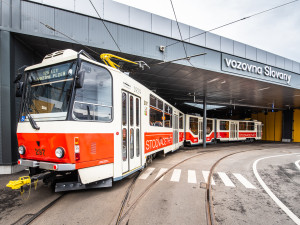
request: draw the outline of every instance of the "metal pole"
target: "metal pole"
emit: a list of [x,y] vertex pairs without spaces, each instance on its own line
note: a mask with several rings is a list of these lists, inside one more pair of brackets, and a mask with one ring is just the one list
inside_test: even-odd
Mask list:
[[204,95],[203,100],[203,148],[206,148],[206,134],[207,122],[207,118],[205,117],[207,117],[206,113],[207,115],[206,100],[206,95]]

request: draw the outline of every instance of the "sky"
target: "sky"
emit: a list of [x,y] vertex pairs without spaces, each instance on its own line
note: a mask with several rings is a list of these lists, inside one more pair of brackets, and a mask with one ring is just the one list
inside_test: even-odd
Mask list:
[[[295,61],[300,62],[300,0],[293,3],[242,21],[214,31],[212,33],[238,41],[290,59]],[[201,0],[172,0],[178,21],[204,30],[209,30],[225,24],[280,5],[293,0]],[[170,0],[115,0],[115,1],[174,20],[175,19]]]

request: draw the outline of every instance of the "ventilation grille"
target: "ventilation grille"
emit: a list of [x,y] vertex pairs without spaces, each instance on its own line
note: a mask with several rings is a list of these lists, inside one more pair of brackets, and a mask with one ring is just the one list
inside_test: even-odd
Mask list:
[[91,154],[96,154],[96,143],[94,142],[92,143],[91,144]]

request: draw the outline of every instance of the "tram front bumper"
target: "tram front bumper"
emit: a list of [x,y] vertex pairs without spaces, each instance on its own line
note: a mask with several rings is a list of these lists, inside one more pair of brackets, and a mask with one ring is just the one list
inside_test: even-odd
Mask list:
[[70,171],[75,170],[75,164],[66,164],[56,163],[42,162],[33,160],[29,160],[19,159],[18,161],[18,165],[24,166],[27,167],[32,167],[49,170],[58,171]]

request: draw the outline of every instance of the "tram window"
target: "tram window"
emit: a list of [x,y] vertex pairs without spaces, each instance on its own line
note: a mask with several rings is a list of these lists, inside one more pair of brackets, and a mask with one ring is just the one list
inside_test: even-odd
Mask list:
[[179,129],[183,129],[183,114],[181,113],[179,113]]
[[209,134],[213,131],[213,120],[208,119],[207,122],[207,126],[206,133]]
[[127,159],[127,129],[125,128],[123,128],[123,133],[122,137],[123,135],[122,142],[122,157],[123,161],[126,161]]
[[198,135],[198,129],[199,131],[198,126],[198,118],[192,117],[190,117],[190,130],[194,135]]
[[136,156],[139,157],[140,153],[140,149],[139,134],[139,129],[136,129]]
[[239,122],[239,130],[246,130],[246,122]]
[[104,68],[92,64],[87,62],[83,62],[81,68],[82,71],[85,71],[85,76],[84,83],[82,88],[76,89],[75,101],[73,111],[73,118],[79,120],[94,120],[106,122],[112,120],[112,77],[110,73]]
[[105,107],[97,105],[94,105],[94,120],[103,121],[108,122],[112,120],[112,108],[110,107]]
[[229,121],[220,121],[220,130],[229,130]]
[[163,102],[161,100],[157,99],[157,103],[159,103],[157,105],[158,109],[163,110]]
[[140,107],[139,100],[140,99],[136,98],[136,126],[139,126],[139,118],[140,112],[139,111]]
[[164,126],[166,127],[170,127],[171,129],[172,125],[172,107],[168,106],[170,105],[165,104],[165,108],[164,119]]
[[254,123],[252,122],[248,122],[247,125],[247,130],[255,130]]
[[151,106],[150,109],[150,125],[153,126],[157,126],[162,127],[163,125],[163,113],[162,111]]
[[[162,101],[158,100],[158,99],[151,95],[150,96],[150,111],[149,122],[151,126],[157,126],[162,127],[163,125],[163,110],[158,108],[157,105],[160,105],[163,104]],[[160,102],[157,104],[156,103],[156,102]],[[155,105],[154,103],[155,101]],[[162,106],[161,108],[163,108]]]
[[155,97],[152,95],[150,95],[150,105],[156,107],[157,107],[156,102],[156,97]]
[[77,102],[75,102],[74,105],[73,113],[76,118],[82,120],[93,120],[94,118],[94,106],[93,104],[89,104]]
[[130,96],[130,126],[133,126],[134,124],[134,109],[133,102],[134,104],[133,97],[133,96]]
[[132,127],[130,130],[130,158],[133,159],[134,157],[134,130]]
[[127,94],[123,92],[122,95],[122,124],[125,125],[127,124]]

